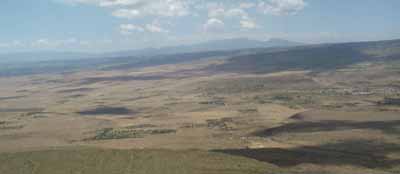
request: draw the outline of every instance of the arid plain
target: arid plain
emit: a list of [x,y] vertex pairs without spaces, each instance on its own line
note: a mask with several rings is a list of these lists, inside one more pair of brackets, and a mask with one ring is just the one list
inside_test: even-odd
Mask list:
[[[211,158],[216,162],[230,159],[231,163],[223,164],[223,168],[212,168],[208,170],[198,170],[197,173],[217,173],[228,168],[233,169],[229,173],[267,173],[272,171],[291,173],[400,173],[400,108],[396,100],[400,89],[400,63],[393,61],[389,63],[377,61],[358,62],[337,68],[321,71],[291,69],[262,73],[251,73],[219,70],[230,60],[222,58],[216,58],[138,68],[130,68],[107,70],[83,70],[65,73],[50,73],[0,78],[0,150],[3,154],[0,160],[8,161],[17,160],[14,164],[0,166],[0,171],[11,171],[12,166],[19,166],[23,157],[13,157],[12,154],[29,155],[25,158],[40,163],[41,157],[35,157],[34,153],[66,153],[77,152],[81,149],[85,153],[98,150],[119,149],[123,153],[154,153],[156,158],[167,160],[185,160],[186,157],[173,156],[182,153],[188,155],[193,154],[205,157],[203,162],[193,161],[198,166]],[[239,163],[255,165],[247,168],[234,168]],[[73,161],[74,157],[65,160]],[[196,173],[190,169],[186,169],[192,173]],[[185,171],[169,171],[173,173]]]

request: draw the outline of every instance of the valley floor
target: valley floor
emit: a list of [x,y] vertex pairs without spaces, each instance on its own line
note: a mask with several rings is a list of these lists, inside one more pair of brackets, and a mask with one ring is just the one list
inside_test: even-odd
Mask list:
[[399,69],[390,69],[381,64],[360,64],[337,70],[324,72],[287,71],[265,74],[248,74],[217,72],[204,68],[221,63],[220,61],[200,61],[184,64],[166,65],[133,70],[85,71],[63,74],[49,74],[0,78],[0,173],[15,174],[35,173],[39,174],[54,173],[131,173],[224,173],[308,173],[379,174],[400,172],[400,106],[386,102],[389,97],[397,97],[400,88]]

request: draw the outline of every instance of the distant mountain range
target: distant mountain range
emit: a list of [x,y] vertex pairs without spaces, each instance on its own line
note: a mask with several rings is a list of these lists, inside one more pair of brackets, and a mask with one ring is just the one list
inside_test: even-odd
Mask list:
[[153,48],[140,49],[96,54],[76,52],[60,52],[50,51],[32,52],[28,52],[6,53],[0,54],[0,63],[5,63],[32,62],[37,61],[60,60],[70,60],[88,58],[120,57],[135,57],[139,56],[142,57],[144,56],[149,57],[159,55],[189,53],[197,52],[216,51],[236,50],[240,49],[257,48],[280,47],[286,47],[302,45],[302,43],[294,42],[286,40],[280,39],[272,39],[265,41],[252,40],[245,38],[234,38],[236,39],[215,40],[197,44],[176,46],[171,47]]
[[0,64],[3,63],[23,63],[32,62],[43,61],[64,60],[73,60],[85,58],[92,58],[97,56],[95,54],[76,52],[68,52],[48,51],[41,51],[39,52],[25,52],[5,53],[1,53],[0,56]]
[[[81,56],[86,54],[60,53],[63,56],[68,55],[74,58],[62,59],[56,59],[52,61],[46,61],[34,63],[6,64],[0,65],[0,76],[31,75],[31,74],[71,72],[86,69],[95,69],[108,70],[117,69],[119,70],[146,67],[169,64],[175,64],[208,59],[223,58],[226,60],[223,64],[211,66],[203,69],[215,72],[258,73],[265,73],[290,70],[301,70],[322,71],[333,70],[354,64],[367,61],[377,61],[387,63],[400,60],[400,40],[389,40],[385,41],[362,42],[346,43],[324,44],[292,46],[283,46],[267,47],[265,42],[258,42],[252,46],[245,44],[240,47],[233,43],[230,48],[237,48],[232,50],[206,51],[193,51],[196,50],[204,50],[199,45],[208,45],[215,44],[215,48],[223,43],[228,41],[217,41],[189,46],[181,46],[189,49],[183,49],[177,53],[172,51],[167,53],[160,51],[160,55],[155,53],[151,54],[144,54],[138,57],[139,53],[131,53],[126,56],[122,56],[110,57],[97,55],[93,57],[76,59]],[[241,43],[245,43],[243,39],[238,39]],[[243,48],[243,46],[249,46],[250,48]],[[192,49],[192,52],[185,52]],[[266,47],[258,47],[263,45]]]
[[105,54],[112,57],[115,56],[115,57],[126,56],[150,56],[170,54],[189,53],[197,52],[216,51],[237,50],[241,49],[258,48],[283,47],[288,47],[295,46],[304,45],[303,43],[295,42],[290,41],[281,39],[276,39],[276,38],[265,41],[253,40],[245,38],[235,38],[233,39],[215,40],[197,44],[189,45],[185,45],[169,47],[155,48],[151,48],[136,50],[132,50],[116,52]]

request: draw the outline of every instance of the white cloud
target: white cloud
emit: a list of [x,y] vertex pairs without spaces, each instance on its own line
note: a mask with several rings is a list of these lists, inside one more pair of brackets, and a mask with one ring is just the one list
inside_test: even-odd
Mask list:
[[226,14],[230,11],[229,9],[236,9],[236,13],[240,9],[244,12],[249,9],[257,8],[261,12],[265,14],[280,15],[290,15],[295,14],[305,8],[306,4],[305,0],[261,0],[255,1],[245,0],[229,1],[217,0],[213,1],[199,0],[64,0],[64,1],[76,4],[82,3],[85,4],[91,4],[106,8],[111,8],[113,11],[113,15],[120,18],[132,18],[140,16],[162,16],[167,17],[186,16],[190,14],[198,14],[194,10],[204,9],[204,8],[209,10],[209,17],[214,17]]
[[255,7],[257,5],[254,3],[247,2],[243,2],[239,4],[239,8],[243,9],[247,9]]
[[103,0],[60,0],[58,1],[62,1],[66,3],[74,5],[79,4],[98,4]]
[[168,33],[169,31],[165,29],[164,29],[157,24],[155,23],[151,23],[153,24],[146,24],[145,28],[146,26],[147,31],[155,33]]
[[204,25],[204,27],[203,25],[205,31],[218,31],[224,28],[224,22],[216,18],[210,18]]
[[241,8],[231,8],[227,9],[223,4],[219,4],[210,3],[207,7],[208,13],[208,17],[211,18],[216,18],[233,17],[248,18],[248,13],[244,10]]
[[144,28],[143,27],[131,24],[121,24],[120,27],[120,29],[125,30],[132,30],[142,32],[144,31]]
[[257,25],[254,21],[250,20],[241,20],[240,23],[241,27],[247,29],[253,29],[257,28]]
[[297,13],[305,8],[307,4],[303,1],[305,0],[270,0],[266,1],[263,1],[258,4],[258,8],[264,13],[266,14],[279,15],[292,15],[297,14]]
[[121,24],[119,27],[120,33],[124,35],[128,35],[133,33],[134,32],[143,32],[146,30],[143,27],[131,24]]
[[117,6],[121,6],[136,5],[140,3],[140,0],[102,0],[98,2],[99,5],[105,7]]
[[119,27],[120,33],[124,35],[129,35],[134,33],[135,32],[142,32],[159,33],[168,33],[169,31],[161,27],[157,22],[153,22],[153,23],[142,26],[131,24],[121,24]]
[[113,12],[112,13],[113,16],[121,18],[129,18],[127,19],[134,18],[140,16],[140,12],[138,10],[132,9],[119,9]]
[[228,17],[239,17],[245,19],[249,18],[248,17],[248,15],[244,10],[237,8],[233,9],[231,9],[227,11],[225,15]]
[[115,10],[112,13],[113,16],[121,18],[127,18],[129,19],[141,16],[156,16],[171,17],[184,16],[189,15],[192,2],[188,0],[75,0],[76,2],[85,3],[97,4],[98,6],[111,8]]
[[[233,8],[226,10],[224,8],[221,4],[217,4],[219,5],[209,7],[208,10],[208,16],[211,20],[212,21],[208,21],[205,28],[216,28],[210,26],[214,26],[219,25],[219,29],[222,21],[219,19],[225,19],[230,21],[231,22],[237,23],[242,28],[248,29],[252,29],[257,28],[257,26],[254,20],[250,18],[248,13],[242,8]],[[249,7],[251,5],[247,4],[243,5],[242,3],[242,7],[243,6]],[[220,22],[215,20],[216,19],[220,20]]]
[[[262,28],[259,23],[264,15],[294,15],[303,10],[307,5],[306,0],[213,0],[215,1],[207,0],[63,0],[76,3],[91,4],[110,11],[111,15],[117,18],[134,20],[133,24],[123,24],[118,27],[118,31],[124,35],[144,32],[147,37],[149,33],[173,33],[163,27],[169,22],[172,23],[168,25],[182,25],[179,17],[186,17],[200,22],[194,23],[186,21],[181,21],[193,26],[188,27],[184,26],[184,30],[196,27],[193,31],[198,31],[203,29],[205,31],[220,31],[233,32],[236,30],[239,32],[245,32],[251,29]],[[163,25],[157,22],[149,23],[148,20],[161,20]],[[204,24],[200,23],[203,18],[208,18]]]
[[27,46],[29,47],[38,48],[62,48],[66,47],[70,48],[71,47],[88,46],[93,44],[102,45],[109,44],[113,41],[107,40],[107,42],[103,41],[105,40],[96,41],[92,41],[80,40],[75,38],[59,39],[54,39],[42,38],[29,42],[31,43]]
[[210,8],[208,12],[208,16],[212,18],[214,17],[218,17],[225,16],[225,9],[221,8]]
[[42,38],[43,39],[39,39],[33,42],[32,41],[32,46],[35,47],[46,47],[54,45],[54,44],[51,43],[48,39]]

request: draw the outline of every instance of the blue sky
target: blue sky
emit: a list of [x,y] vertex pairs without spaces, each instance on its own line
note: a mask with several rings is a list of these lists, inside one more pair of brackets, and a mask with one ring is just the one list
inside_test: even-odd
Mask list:
[[279,38],[308,43],[337,42],[395,39],[400,38],[400,0],[394,0],[52,0],[2,0],[0,4],[0,52],[31,51],[51,50],[97,52],[156,47],[202,42],[208,40],[241,37],[263,40],[271,38]]

